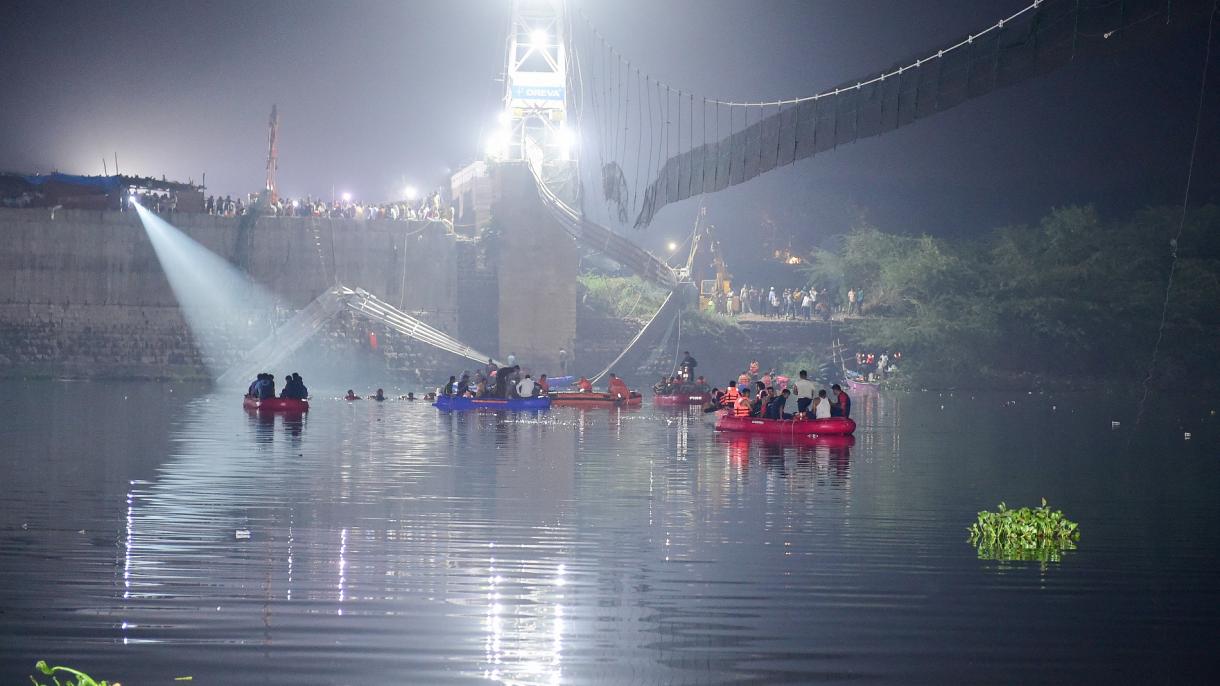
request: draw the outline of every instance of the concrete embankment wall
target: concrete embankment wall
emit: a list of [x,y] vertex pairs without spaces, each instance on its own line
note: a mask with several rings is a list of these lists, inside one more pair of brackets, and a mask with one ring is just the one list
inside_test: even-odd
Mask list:
[[[202,361],[157,257],[135,213],[89,211],[9,210],[0,210],[0,376],[145,377],[196,377],[204,375]],[[181,213],[168,220],[196,241],[232,263],[239,264],[276,295],[285,311],[296,310],[336,282],[359,287],[446,330],[458,330],[457,245],[439,224],[405,222],[263,217],[242,227],[239,219]]]

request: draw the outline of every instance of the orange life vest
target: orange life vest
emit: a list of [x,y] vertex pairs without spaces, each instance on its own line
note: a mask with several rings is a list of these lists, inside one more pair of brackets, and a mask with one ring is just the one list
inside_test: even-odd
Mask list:
[[730,386],[723,395],[721,402],[725,405],[730,405],[736,402],[740,395],[740,394],[736,386]]
[[737,399],[733,406],[734,416],[741,417],[748,417],[750,414],[750,402],[748,398],[744,396],[742,396]]

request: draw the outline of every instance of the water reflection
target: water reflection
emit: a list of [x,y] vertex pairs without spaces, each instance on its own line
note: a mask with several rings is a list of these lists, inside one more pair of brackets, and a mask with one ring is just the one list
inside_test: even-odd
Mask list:
[[[39,440],[27,438],[11,476],[22,481],[0,533],[0,580],[21,593],[5,597],[0,653],[10,667],[64,649],[63,635],[82,636],[64,657],[135,682],[165,681],[178,673],[224,684],[237,672],[263,683],[342,683],[392,680],[407,672],[417,682],[618,683],[806,682],[852,678],[902,682],[981,682],[1018,664],[1018,681],[1086,681],[1119,662],[1137,678],[1166,653],[1166,644],[1146,642],[1152,628],[1165,633],[1184,659],[1204,655],[1220,597],[1212,570],[1218,469],[1206,450],[1177,454],[1175,471],[1132,460],[1116,471],[1114,452],[1075,423],[1042,423],[1056,451],[1039,452],[1022,443],[1030,417],[885,395],[856,401],[861,430],[855,439],[780,439],[716,433],[702,413],[563,409],[546,413],[439,413],[424,404],[319,402],[303,417],[247,416],[227,398],[200,396],[179,403],[140,443],[123,442],[87,427],[106,446],[104,469],[74,453],[75,467],[51,460],[52,487],[25,477],[39,468]],[[1013,563],[999,574],[965,542],[965,517],[1008,496],[1048,495],[1087,527],[1079,551],[1045,571]],[[1136,519],[1154,527],[1163,513],[1189,525],[1193,536],[1147,546],[1128,535]],[[1072,641],[1084,628],[1105,639],[1106,652],[1090,653]],[[1175,625],[1141,591],[1153,583],[1163,584],[1159,602],[1174,604]],[[1000,612],[1012,631],[1001,646],[988,633]],[[81,507],[44,503],[66,489]],[[132,436],[142,414],[133,410],[121,429]],[[1159,498],[1142,497],[1131,483],[1149,484]],[[1115,623],[1112,597],[1127,598]],[[1048,655],[1046,670],[1024,658]]]

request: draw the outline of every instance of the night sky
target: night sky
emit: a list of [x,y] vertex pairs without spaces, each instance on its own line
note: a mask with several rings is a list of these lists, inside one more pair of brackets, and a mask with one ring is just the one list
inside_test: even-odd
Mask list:
[[[448,172],[478,157],[498,106],[509,1],[449,0],[430,2],[9,2],[0,25],[0,61],[5,66],[0,111],[0,170],[99,174],[117,151],[122,172],[199,181],[205,171],[211,192],[242,194],[262,187],[268,113],[275,102],[281,114],[280,188],[288,197],[348,192],[367,201],[397,197],[407,184],[425,188],[446,182]],[[794,236],[799,248],[845,230],[861,215],[884,229],[952,235],[1035,220],[1055,205],[1092,202],[1112,216],[1146,205],[1181,203],[1207,33],[1202,23],[1181,38],[1082,63],[975,100],[895,132],[840,148],[706,198],[711,219],[735,241],[752,241],[765,214]],[[958,39],[1025,5],[1025,0],[957,0],[804,2],[773,0],[574,0],[612,44],[653,76],[703,96],[754,100],[805,95]],[[1220,200],[1220,51],[1214,51],[1193,196],[1197,202]],[[669,206],[639,238],[655,246],[688,230],[698,199]]]

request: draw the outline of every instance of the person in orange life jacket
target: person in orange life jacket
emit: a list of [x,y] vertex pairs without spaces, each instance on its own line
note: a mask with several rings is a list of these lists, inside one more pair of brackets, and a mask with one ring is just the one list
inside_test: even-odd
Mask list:
[[625,399],[630,396],[630,392],[626,384],[613,373],[611,373],[608,385],[608,392],[620,398]]
[[537,382],[540,389],[540,393],[543,395],[549,394],[549,384],[546,374],[541,374]]
[[731,380],[721,398],[721,404],[725,406],[733,406],[740,396],[740,392],[734,382]]
[[751,405],[749,397],[749,390],[748,387],[745,391],[740,393],[738,397],[734,402],[732,406],[733,416],[738,417],[749,417],[751,413]]
[[582,376],[579,380],[577,384],[579,392],[586,393],[592,392],[593,388],[592,384],[586,377]]

